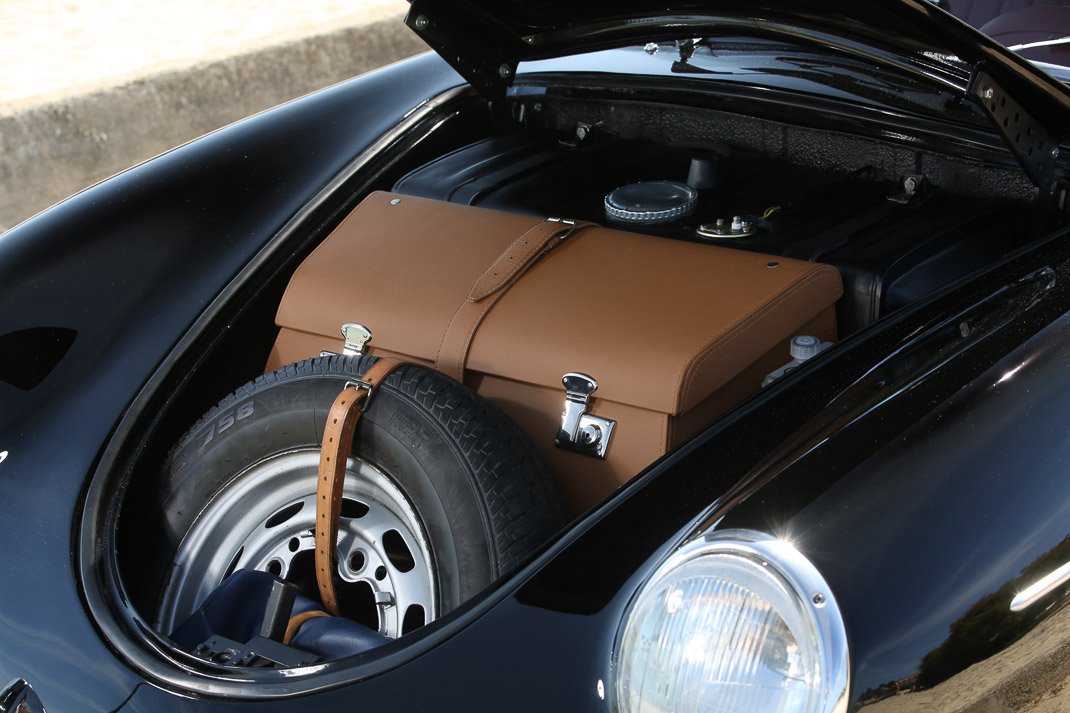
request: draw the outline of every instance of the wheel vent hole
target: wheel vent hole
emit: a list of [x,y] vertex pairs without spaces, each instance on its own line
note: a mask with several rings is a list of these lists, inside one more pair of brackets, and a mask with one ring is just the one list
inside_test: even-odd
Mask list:
[[311,599],[318,600],[319,596],[314,562],[315,554],[313,550],[305,550],[296,553],[291,560],[287,572],[286,580],[297,585],[303,595]]
[[375,631],[380,630],[379,612],[375,602],[375,594],[369,582],[360,582],[352,583],[344,582],[339,585],[338,592],[339,602],[341,610],[345,616]]
[[288,548],[290,552],[297,552],[300,547],[300,541],[298,537],[294,537],[289,540],[288,544]]
[[359,572],[366,566],[366,558],[363,552],[358,550],[352,553],[349,558],[349,563],[350,569],[354,572]]
[[401,634],[407,634],[422,626],[426,623],[426,617],[424,609],[421,605],[413,604],[408,607],[403,618]]
[[385,567],[381,565],[376,568],[374,575],[376,580],[381,581],[385,579],[387,575],[387,571]]
[[343,498],[341,508],[341,516],[345,518],[356,519],[363,517],[369,512],[369,507],[365,504],[356,500]]
[[396,530],[389,530],[382,536],[382,542],[388,559],[395,568],[403,573],[411,571],[415,566],[415,560],[410,550],[401,534]]
[[268,563],[267,568],[268,572],[275,576],[280,576],[282,572],[282,564],[278,559],[273,559]]
[[303,508],[304,502],[297,502],[283,508],[278,511],[268,518],[264,526],[267,530],[284,523],[298,513]]

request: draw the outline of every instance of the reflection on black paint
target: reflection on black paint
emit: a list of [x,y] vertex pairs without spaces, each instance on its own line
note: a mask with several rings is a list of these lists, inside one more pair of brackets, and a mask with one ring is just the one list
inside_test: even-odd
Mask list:
[[918,687],[932,687],[971,665],[999,652],[1033,629],[1039,622],[1053,612],[1052,602],[1064,599],[1065,586],[1021,612],[1011,612],[1009,603],[1017,593],[1070,560],[1070,536],[1025,568],[1019,576],[1007,582],[998,590],[980,599],[950,626],[950,634],[945,642],[923,657],[918,678]]
[[52,372],[65,355],[74,341],[77,334],[76,330],[54,327],[38,327],[11,332],[0,336],[0,380],[25,391],[35,388]]
[[996,656],[1036,628],[1040,623],[1065,605],[1070,588],[1065,586],[1056,590],[1024,611],[1012,612],[1009,605],[1016,594],[1070,560],[1070,536],[1035,560],[997,590],[984,596],[968,608],[965,613],[950,625],[948,638],[922,658],[918,673],[872,687],[862,693],[858,702],[864,705],[909,691],[920,691],[935,687],[977,663]]

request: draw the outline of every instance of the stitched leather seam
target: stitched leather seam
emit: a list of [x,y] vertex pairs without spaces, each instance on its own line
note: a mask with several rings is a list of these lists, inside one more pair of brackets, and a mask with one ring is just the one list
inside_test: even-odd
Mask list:
[[770,314],[774,312],[775,308],[827,274],[832,273],[838,277],[838,273],[833,268],[823,267],[812,271],[796,280],[767,302],[756,312],[738,320],[723,334],[728,334],[722,339],[716,340],[706,345],[701,354],[693,358],[687,369],[686,377],[681,388],[683,392],[680,407],[690,401],[694,379],[700,371],[700,367],[714,355],[733,342],[740,336],[747,334]]
[[[559,226],[542,221],[530,227],[520,238],[527,236],[534,231],[541,228],[550,228],[550,235],[541,235],[536,240],[526,239],[519,247],[514,243],[509,246],[474,284],[468,296],[469,301],[481,301],[507,286],[529,263],[538,257],[540,252],[546,249],[545,241],[557,232]],[[507,272],[506,276],[500,280],[496,280],[499,272]],[[509,260],[516,262],[513,266],[506,265]],[[514,253],[514,247],[522,248]]]
[[[435,368],[458,380],[463,379],[468,354],[474,335],[489,312],[510,286],[516,283],[522,275],[555,247],[561,232],[577,230],[589,224],[570,226],[542,221],[526,230],[518,239],[525,247],[531,239],[524,239],[533,232],[544,227],[549,227],[551,231],[534,242],[536,249],[524,251],[520,254],[523,260],[510,268],[510,273],[489,291],[482,295],[477,289],[489,272],[511,254],[516,241],[507,248],[477,282],[454,314],[441,337],[435,360]],[[450,345],[452,352],[455,345],[459,354],[458,359],[451,358],[451,363],[443,363],[443,350],[449,341],[449,336],[454,330],[454,325],[470,303],[479,311],[472,314],[474,318],[463,336],[463,341]]]
[[[449,371],[443,370],[442,359],[443,348],[448,337],[453,330],[453,326],[468,303],[472,301],[471,296],[475,288],[475,284],[469,294],[460,304],[445,329],[441,336],[434,360],[436,368],[459,380],[463,379],[464,362],[467,355],[467,348],[462,356],[460,366],[456,370],[449,366]],[[511,243],[487,271],[488,272],[501,260],[503,255],[507,254],[514,243]],[[521,237],[528,234],[535,228],[544,224],[544,220],[525,230]],[[474,333],[474,328],[466,335],[466,339],[470,339]],[[474,283],[478,285],[486,274],[486,272]],[[482,316],[476,323],[476,328],[482,322]]]
[[[313,269],[311,265],[317,252],[325,246],[330,245],[330,240],[355,218],[358,211],[354,209],[349,212],[316,248],[300,263],[292,276],[284,294],[288,294],[292,286],[297,283],[300,275],[304,271]],[[283,299],[280,303],[275,316],[275,322],[277,326],[283,327],[281,320],[283,306],[287,304],[287,300]],[[376,191],[365,198],[363,202],[367,202],[371,197],[380,192]],[[302,320],[296,320],[297,324]]]
[[470,327],[464,336],[464,352],[461,356],[459,367],[462,378],[464,368],[467,361],[467,355],[470,348],[470,344],[475,332],[481,324],[487,314],[498,299],[494,299],[477,306],[480,308],[480,312],[472,322]]
[[437,369],[441,361],[442,352],[443,346],[446,340],[447,336],[451,333],[453,325],[461,312],[469,302],[465,300],[460,303],[460,304],[442,334],[440,340],[434,361]]
[[726,330],[691,355],[677,381],[677,392],[679,399],[673,407],[682,409],[685,404],[689,403],[695,377],[700,371],[700,367],[714,355],[719,353],[740,336],[748,334],[777,307],[813,283],[831,274],[839,278],[839,274],[835,269],[828,266],[820,266],[797,279],[786,287],[778,294],[774,293],[766,297],[765,302],[757,312],[747,315],[736,321]]
[[689,402],[692,395],[694,381],[702,366],[725,347],[742,335],[748,334],[780,305],[822,277],[826,270],[817,269],[797,279],[769,300],[757,311],[736,322],[724,339],[709,344],[693,362],[690,367],[682,387],[682,403]]
[[[670,408],[671,412],[681,411],[686,399],[682,393],[685,389],[689,390],[692,371],[703,359],[702,354],[718,345],[739,326],[749,319],[760,316],[769,308],[770,304],[781,290],[777,280],[773,280],[774,284],[771,290],[760,299],[757,312],[749,312],[740,309],[738,316],[726,327],[708,341],[693,350],[684,361],[675,381],[674,397],[675,401]],[[813,273],[806,272],[795,279],[800,280]],[[788,291],[793,287],[789,284]]]

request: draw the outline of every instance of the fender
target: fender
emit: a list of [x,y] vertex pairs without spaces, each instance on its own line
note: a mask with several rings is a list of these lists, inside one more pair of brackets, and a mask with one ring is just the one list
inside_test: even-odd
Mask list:
[[[428,101],[461,84],[460,78],[436,55],[422,55],[308,96],[237,123],[164,154],[86,190],[0,236],[0,358],[11,371],[44,365],[32,379],[0,380],[0,522],[0,568],[8,577],[0,591],[0,687],[20,677],[29,681],[49,710],[114,710],[140,681],[106,648],[87,617],[71,572],[73,516],[80,506],[83,483],[120,416],[166,354],[244,266],[310,213],[309,204],[343,174],[360,171],[360,163],[402,120],[411,121]],[[46,632],[65,632],[62,641],[45,636]]]

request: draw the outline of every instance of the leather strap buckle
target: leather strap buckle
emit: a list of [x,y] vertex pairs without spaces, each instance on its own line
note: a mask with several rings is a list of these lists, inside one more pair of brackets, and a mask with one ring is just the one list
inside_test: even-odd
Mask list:
[[555,237],[559,241],[563,241],[570,237],[577,230],[581,228],[586,227],[587,223],[578,223],[576,220],[553,217],[547,217],[546,222],[558,223],[562,225],[564,229]]
[[350,380],[345,383],[344,389],[352,388],[359,391],[362,390],[366,391],[366,395],[363,400],[359,409],[361,413],[365,412],[369,406],[374,392],[374,385],[369,382],[361,380]]
[[[396,369],[408,363],[394,358],[380,358],[365,372],[362,379],[349,379],[332,404],[324,429],[317,480],[316,500],[315,553],[316,578],[324,609],[332,615],[339,615],[338,601],[334,585],[337,561],[337,539],[347,461],[352,451],[355,430],[363,412],[367,409],[375,389]],[[358,392],[355,397],[347,392],[352,388]],[[360,391],[366,392],[362,400]]]

